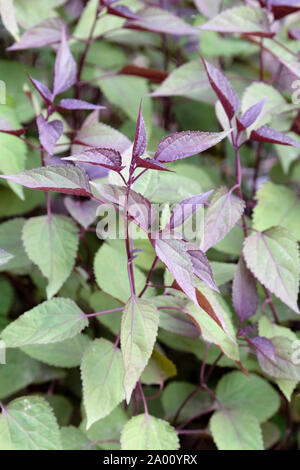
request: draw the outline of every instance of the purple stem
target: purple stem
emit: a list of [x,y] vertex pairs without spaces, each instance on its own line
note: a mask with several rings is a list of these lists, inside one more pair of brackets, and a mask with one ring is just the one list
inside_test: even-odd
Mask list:
[[93,313],[89,314],[84,314],[84,317],[87,318],[95,317],[111,313],[116,312],[123,311],[124,309],[124,307],[119,308],[113,309],[112,309],[100,312]]

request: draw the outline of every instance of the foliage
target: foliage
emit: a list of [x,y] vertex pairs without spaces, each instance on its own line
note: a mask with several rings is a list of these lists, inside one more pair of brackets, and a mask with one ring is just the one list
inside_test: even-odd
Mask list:
[[6,363],[0,365],[0,450],[203,450],[207,449],[238,450],[296,449],[299,445],[300,330],[299,326],[300,154],[300,107],[299,100],[300,2],[282,0],[193,0],[53,0],[45,2],[9,0],[0,2],[2,52],[0,60],[4,98],[0,107],[0,337],[6,348]]

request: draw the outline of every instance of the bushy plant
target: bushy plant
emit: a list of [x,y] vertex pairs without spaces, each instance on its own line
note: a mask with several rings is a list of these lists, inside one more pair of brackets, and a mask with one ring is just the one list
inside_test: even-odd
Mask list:
[[193,0],[88,0],[9,0],[0,2],[2,29],[0,132],[0,297],[1,358],[0,373],[0,448],[16,450],[90,450],[94,449],[151,450],[239,450],[296,449],[299,444],[299,406],[300,348],[298,294],[299,285],[300,193],[300,105],[300,2],[291,0]]

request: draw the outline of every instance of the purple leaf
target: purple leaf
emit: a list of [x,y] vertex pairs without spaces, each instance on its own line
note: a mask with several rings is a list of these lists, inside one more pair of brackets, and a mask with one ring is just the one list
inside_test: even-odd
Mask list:
[[48,123],[43,116],[44,115],[39,115],[37,119],[37,123],[39,134],[39,138],[42,145],[47,152],[51,155],[53,154],[57,141],[59,140],[63,133],[63,123],[58,120],[54,120]]
[[144,120],[142,114],[141,103],[140,105],[138,117],[135,135],[132,154],[133,158],[133,162],[134,162],[136,157],[141,157],[145,152],[147,144],[147,137]]
[[188,248],[187,252],[190,257],[192,263],[193,269],[194,274],[201,280],[210,288],[218,292],[220,292],[215,282],[212,270],[209,262],[206,256],[197,246],[192,244],[193,243],[188,243],[187,249]]
[[61,37],[62,31],[65,27],[65,23],[59,16],[54,18],[49,18],[35,25],[27,30],[21,37],[19,42],[17,42],[8,48],[7,50],[11,51],[34,48],[38,48],[57,43],[60,41]]
[[117,151],[113,149],[99,148],[90,148],[77,155],[62,158],[65,160],[102,166],[102,167],[117,171],[121,171],[123,167],[122,166],[122,161],[121,154]]
[[127,6],[123,5],[117,5],[113,7],[108,7],[108,11],[106,11],[110,14],[121,17],[127,19],[131,20],[134,19],[138,19],[138,16],[133,12]]
[[152,158],[145,158],[143,159],[139,157],[136,157],[136,163],[137,167],[151,169],[155,170],[173,172],[173,171],[168,169],[161,163],[157,160],[155,160]]
[[130,20],[126,22],[125,27],[129,28],[146,30],[147,31],[152,31],[162,33],[168,33],[174,35],[194,35],[199,34],[199,29],[190,25],[182,20],[182,19],[167,11],[159,8],[153,7],[149,7],[142,10],[138,11],[138,19]]
[[245,112],[239,119],[237,117],[237,127],[239,132],[246,130],[248,128],[254,123],[261,113],[262,110],[266,99],[264,99],[247,109]]
[[251,338],[251,343],[255,348],[257,353],[258,359],[260,359],[260,355],[264,356],[268,358],[273,361],[276,361],[276,357],[275,348],[272,342],[268,338],[259,336],[257,337]]
[[193,131],[185,131],[172,134],[162,139],[159,144],[154,158],[163,163],[171,162],[191,156],[204,151],[210,148],[220,142],[232,132],[232,128],[231,130],[218,133]]
[[[154,222],[156,218],[156,210],[155,206],[151,204],[149,200],[140,194],[130,189],[128,199],[128,213],[131,219],[140,227],[147,232]],[[92,185],[103,198],[107,201],[116,204],[124,210],[126,198],[126,188],[122,186],[98,183],[93,182]]]
[[40,82],[36,80],[32,77],[29,74],[28,76],[33,85],[39,93],[43,99],[46,103],[48,105],[52,104],[53,100],[53,96],[47,86]]
[[254,277],[247,267],[244,260],[242,255],[241,255],[238,263],[233,282],[232,291],[233,304],[236,311],[242,323],[253,315],[254,315],[257,309],[258,305],[258,295],[256,286],[256,282]]
[[75,199],[71,197],[65,197],[64,202],[65,207],[73,218],[82,226],[86,229],[94,222],[97,216],[97,208],[99,207],[99,203],[92,199],[83,201],[79,199]]
[[270,5],[270,8],[273,13],[276,20],[280,19],[288,15],[296,12],[300,10],[299,0],[259,0],[260,4],[265,7],[269,7],[267,6]]
[[22,172],[17,174],[7,175],[0,175],[0,178],[11,181],[29,188],[45,191],[53,191],[65,194],[70,194],[80,196],[84,196],[91,197],[91,191],[86,173],[79,168],[72,165],[67,165],[65,166],[52,166],[39,168]]
[[184,293],[198,306],[198,304],[193,276],[193,267],[191,259],[187,251],[185,241],[177,239],[158,238],[154,240],[154,247],[158,257],[166,266]]
[[60,109],[71,110],[95,110],[106,109],[106,107],[105,106],[97,105],[92,104],[82,100],[76,99],[62,99],[58,105],[59,110]]
[[284,145],[300,148],[300,144],[290,137],[286,135],[267,126],[263,126],[258,129],[251,132],[250,139],[254,141],[274,143]]
[[240,104],[238,96],[225,76],[220,70],[203,59],[202,59],[204,66],[208,76],[209,81],[211,85],[222,105],[228,117],[230,122],[238,110]]
[[198,208],[201,204],[201,206],[206,203],[209,197],[215,190],[208,191],[208,192],[194,196],[188,198],[182,201],[175,206],[172,212],[170,220],[170,228],[173,229],[176,227],[183,225],[184,221],[190,217]]
[[66,33],[65,29],[63,29],[61,38],[61,42],[56,58],[54,72],[54,83],[53,92],[54,96],[55,96],[67,90],[71,87],[76,83],[77,73],[77,68],[76,63],[71,53],[67,42]]

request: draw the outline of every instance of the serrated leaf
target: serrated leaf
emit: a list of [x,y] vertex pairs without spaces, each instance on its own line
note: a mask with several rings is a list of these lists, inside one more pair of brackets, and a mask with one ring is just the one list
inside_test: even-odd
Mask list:
[[145,153],[147,144],[147,136],[144,119],[142,114],[141,103],[140,106],[137,122],[134,141],[132,154],[134,159],[138,157],[140,157]]
[[250,137],[251,140],[261,142],[265,142],[283,145],[295,147],[300,149],[300,143],[296,141],[287,135],[283,133],[273,129],[267,126],[264,126],[252,131]]
[[299,241],[300,237],[299,217],[300,219],[300,202],[294,191],[281,185],[277,185],[269,181],[262,186],[256,194],[257,203],[254,209],[253,216],[253,227],[258,230],[262,231],[278,225],[283,227],[287,227],[295,236]]
[[25,31],[20,38],[20,40],[8,48],[9,51],[13,51],[18,50],[43,47],[50,44],[54,44],[60,41],[62,30],[65,24],[63,20],[57,16],[54,18],[48,18],[36,24],[30,28]]
[[124,368],[121,351],[110,342],[103,338],[98,340],[94,340],[86,350],[81,365],[81,373],[83,385],[83,397],[85,409],[87,417],[87,430],[94,423],[110,414],[113,409],[125,398],[125,394],[123,386]]
[[126,399],[128,404],[133,390],[148,362],[151,356],[156,339],[159,321],[159,313],[155,306],[146,300],[134,297],[128,301],[123,312],[121,326],[121,348],[125,367],[124,384]]
[[72,217],[82,226],[87,230],[91,224],[96,220],[97,214],[97,210],[99,206],[98,202],[92,199],[89,199],[84,201],[67,196],[64,200],[64,204],[66,208]]
[[117,151],[113,149],[103,148],[91,148],[83,151],[79,154],[67,157],[63,157],[63,160],[78,162],[83,163],[87,163],[93,165],[98,165],[112,170],[119,171],[122,169],[122,161],[121,154]]
[[96,110],[105,109],[105,107],[100,105],[96,105],[79,99],[74,99],[66,98],[68,99],[63,99],[59,102],[58,107],[59,109],[74,110]]
[[43,147],[49,154],[49,155],[53,155],[56,144],[59,140],[63,133],[63,124],[61,120],[46,121],[42,114],[37,117],[37,123],[39,134],[39,138],[41,143]]
[[221,411],[215,412],[210,421],[210,428],[215,442],[219,450],[262,450],[264,449],[261,429],[257,418],[246,412],[238,410],[240,411],[232,411],[225,414],[225,413]]
[[21,348],[27,355],[42,362],[53,366],[66,368],[79,366],[81,362],[84,353],[90,342],[89,336],[81,334],[72,338],[50,344],[43,345],[43,348],[39,345],[33,345],[25,346]]
[[29,267],[31,263],[25,251],[23,246],[21,237],[24,224],[25,220],[22,218],[16,218],[8,221],[4,222],[0,225],[0,245],[2,249],[9,253],[13,256],[6,264],[0,266],[0,271],[4,271],[9,270],[20,269]]
[[2,412],[0,419],[0,450],[62,450],[59,429],[52,410],[46,401],[40,397],[29,396],[18,398],[11,402]]
[[154,158],[163,163],[173,162],[202,152],[216,145],[231,133],[232,131],[230,130],[218,133],[191,131],[186,131],[175,133],[163,138],[158,145]]
[[264,37],[271,37],[274,35],[271,31],[267,12],[261,9],[250,6],[237,6],[223,11],[203,25],[202,24],[201,29],[220,32],[221,33],[236,33],[254,35]]
[[203,234],[200,247],[204,252],[206,251],[224,238],[230,231],[238,221],[243,213],[245,205],[243,201],[225,188],[221,188],[214,194],[210,205],[206,212],[205,216]]
[[61,37],[61,43],[56,57],[54,73],[53,93],[55,97],[58,94],[62,93],[70,88],[76,82],[77,70],[77,66],[75,61],[70,51],[67,41],[66,33],[66,29],[63,27]]
[[175,450],[179,449],[179,440],[174,428],[167,422],[149,415],[142,414],[132,418],[123,428],[121,436],[121,450]]
[[280,399],[278,394],[272,386],[264,379],[251,373],[248,377],[240,371],[234,371],[224,375],[218,383],[216,391],[217,397],[227,410],[245,411],[257,418],[259,422],[264,422],[276,413],[280,405]]
[[91,196],[91,191],[86,173],[84,171],[77,167],[70,165],[64,166],[61,165],[57,166],[53,166],[38,168],[32,170],[28,170],[14,175],[0,175],[1,178],[11,181],[29,188],[45,191],[54,191],[66,194],[71,194],[81,196]]
[[23,314],[16,320],[10,323],[1,333],[1,338],[5,341],[6,347],[19,347],[28,345],[56,343],[75,336],[89,324],[83,313],[75,303],[71,299],[55,298],[44,302]]
[[299,265],[299,253],[297,243],[293,236],[285,229],[280,227],[275,227],[262,232],[256,232],[247,237],[244,243],[243,252],[247,266],[258,280],[284,303],[297,313],[299,313],[297,302],[299,283],[300,266]]
[[64,216],[52,215],[50,219],[46,216],[37,217],[29,219],[24,225],[22,237],[25,249],[30,259],[39,267],[43,274],[48,280],[47,293],[48,299],[53,297],[57,293],[69,276],[74,266],[76,256],[79,242],[79,234],[75,223],[69,218]]

